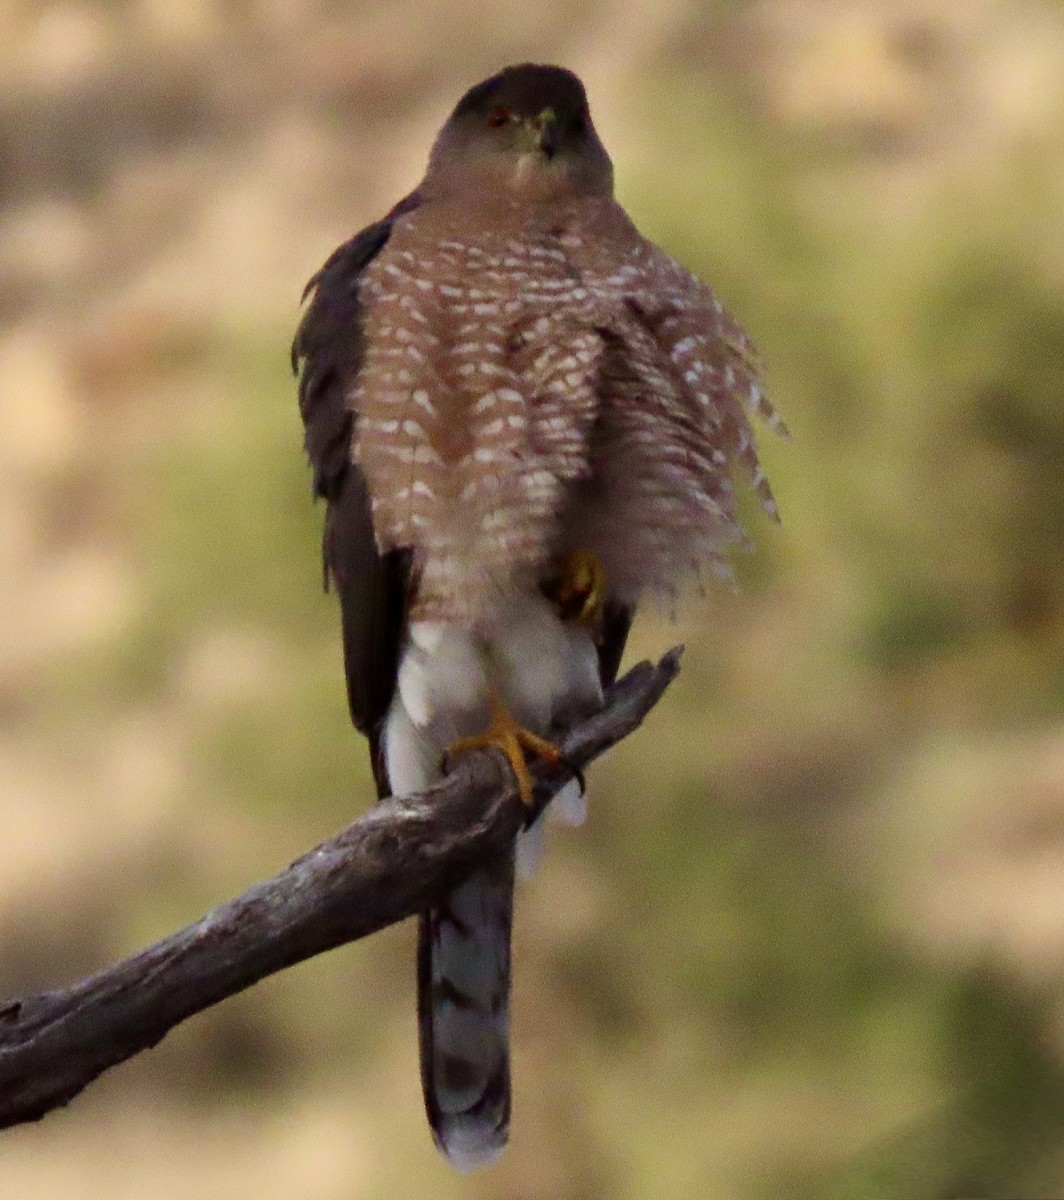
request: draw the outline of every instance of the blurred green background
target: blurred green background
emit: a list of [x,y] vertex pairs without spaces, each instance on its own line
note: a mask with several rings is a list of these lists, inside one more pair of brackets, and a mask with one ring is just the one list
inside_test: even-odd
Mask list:
[[687,643],[684,674],[644,729],[594,768],[589,825],[556,832],[540,874],[520,891],[515,943],[513,1143],[497,1169],[462,1179],[437,1158],[423,1121],[416,1064],[412,928],[400,928],[294,969],[199,1017],[41,1123],[0,1136],[0,1197],[507,1199],[1064,1197],[1064,6],[1054,0],[752,0],[528,5],[304,0],[5,0],[0,28],[0,995],[61,984],[170,930],[287,862],[360,812],[372,794],[363,746],[346,722],[334,599],[320,594],[319,511],[312,508],[287,352],[302,284],[332,249],[416,182],[433,133],[463,88],[511,60],[563,61],[584,75],[625,203],[643,230],[711,281],[759,342],[793,445],[760,438],[784,524],[752,523],[758,552],[739,563],[742,590],[643,616],[629,657]]

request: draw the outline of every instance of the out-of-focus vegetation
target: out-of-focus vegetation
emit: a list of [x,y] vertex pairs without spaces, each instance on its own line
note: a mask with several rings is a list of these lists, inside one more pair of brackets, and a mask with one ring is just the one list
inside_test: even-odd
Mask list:
[[631,654],[687,642],[684,676],[648,725],[594,771],[589,826],[556,834],[544,868],[520,894],[515,953],[515,1107],[512,1146],[497,1169],[455,1177],[433,1151],[419,1110],[410,929],[395,930],[291,971],[193,1021],[41,1124],[0,1138],[0,1193],[27,1199],[130,1196],[636,1198],[1064,1197],[1064,71],[1064,8],[1050,0],[872,1],[507,6],[454,0],[435,6],[203,0],[17,0],[0,10],[0,994],[58,984],[165,932],[287,861],[369,803],[364,749],[346,722],[334,604],[320,594],[317,536],[286,353],[302,283],[338,241],[378,214],[416,179],[431,135],[463,87],[509,60],[563,60],[585,75],[625,202],[642,228],[714,283],[758,340],[794,443],[762,442],[785,522],[753,528],[759,551],[739,564],[742,590],[643,618]]

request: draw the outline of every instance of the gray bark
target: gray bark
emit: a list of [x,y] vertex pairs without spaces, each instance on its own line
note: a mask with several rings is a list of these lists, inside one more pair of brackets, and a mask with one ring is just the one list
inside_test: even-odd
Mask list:
[[[66,1103],[104,1071],[158,1042],[174,1025],[269,975],[324,951],[358,939],[427,909],[485,858],[506,848],[529,815],[517,796],[512,775],[499,754],[484,750],[463,757],[441,783],[425,793],[380,802],[352,825],[293,862],[285,871],[212,910],[205,917],[143,950],[62,989],[0,1003],[0,1128],[33,1120]],[[636,729],[679,671],[680,649],[673,649],[656,665],[643,661],[608,690],[604,709],[556,739],[567,762],[580,769]],[[563,771],[536,764],[536,812],[570,776]]]

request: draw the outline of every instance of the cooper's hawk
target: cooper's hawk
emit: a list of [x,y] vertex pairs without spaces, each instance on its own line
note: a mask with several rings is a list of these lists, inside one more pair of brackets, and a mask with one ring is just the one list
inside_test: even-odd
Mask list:
[[[617,669],[635,606],[647,593],[671,593],[694,571],[725,571],[724,549],[741,537],[732,480],[748,481],[769,511],[775,508],[755,453],[747,412],[778,422],[760,390],[754,347],[708,288],[638,232],[612,196],[613,168],[592,124],[584,89],[574,74],[556,67],[525,65],[508,68],[465,93],[435,141],[423,181],[382,219],[339,248],[307,286],[312,298],[292,348],[316,493],[327,500],[323,561],[340,594],[347,686],[353,723],[368,737],[379,795],[422,790],[439,778],[447,753],[490,742],[506,751],[527,799],[526,753],[555,754],[543,737],[553,724],[595,708]],[[418,983],[422,1076],[428,1116],[439,1148],[461,1169],[493,1160],[507,1140],[510,1105],[508,1013],[513,854],[483,867],[419,922]]]

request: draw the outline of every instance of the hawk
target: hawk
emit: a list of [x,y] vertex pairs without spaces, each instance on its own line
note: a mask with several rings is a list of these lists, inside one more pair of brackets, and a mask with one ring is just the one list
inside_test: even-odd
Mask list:
[[[323,568],[339,593],[348,699],[354,724],[368,739],[379,796],[424,790],[440,777],[448,756],[489,744],[504,750],[525,801],[531,798],[528,756],[559,757],[546,735],[553,725],[595,710],[616,673],[636,604],[649,594],[672,594],[692,572],[726,572],[726,548],[742,538],[734,482],[748,483],[773,514],[773,500],[756,455],[748,414],[780,424],[761,391],[755,348],[709,288],[640,234],[614,197],[612,163],[595,130],[580,79],[560,67],[525,64],[508,68],[465,93],[436,137],[422,182],[386,215],[337,249],[311,281],[292,352],[315,494],[326,501]],[[461,1170],[492,1161],[507,1141],[510,1110],[508,1021],[514,853],[484,866],[420,920],[418,962],[420,1056],[427,1117],[439,1148]]]

